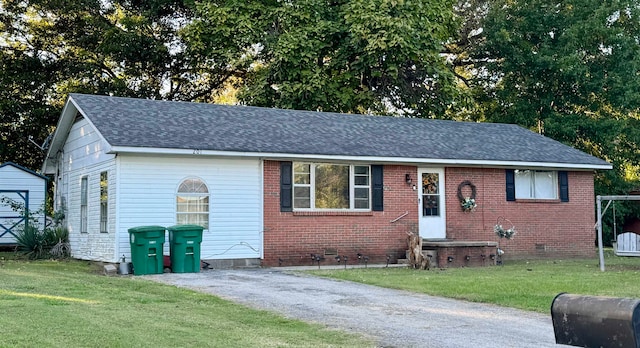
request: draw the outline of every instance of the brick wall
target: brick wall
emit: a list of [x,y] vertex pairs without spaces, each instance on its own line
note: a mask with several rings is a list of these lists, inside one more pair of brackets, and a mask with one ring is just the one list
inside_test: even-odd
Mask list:
[[[569,202],[520,200],[513,202],[506,201],[505,190],[505,169],[445,168],[446,188],[447,238],[456,240],[489,241],[499,242],[505,252],[504,259],[526,258],[589,257],[595,255],[594,243],[595,203],[592,172],[569,172]],[[408,172],[413,178],[417,178],[417,168],[413,166],[384,165],[384,211],[359,213],[280,212],[279,195],[280,163],[276,161],[264,161],[264,266],[289,265],[312,265],[311,254],[323,255],[326,259],[320,264],[336,264],[335,254],[349,257],[349,264],[356,263],[356,255],[360,253],[369,257],[371,262],[384,263],[388,254],[392,262],[405,256],[408,232],[418,232],[418,213],[416,192],[405,182],[405,176]],[[462,212],[457,196],[458,185],[465,180],[471,181],[477,188],[476,201],[478,205],[474,212]],[[492,229],[499,217],[510,220],[518,231],[512,240],[499,240]],[[391,221],[406,213],[408,214],[396,222]],[[508,221],[503,221],[503,227],[510,227]]]
[[[496,169],[446,168],[447,219],[447,237],[460,240],[478,240],[499,241],[501,248],[505,250],[504,259],[515,258],[575,257],[595,255],[594,243],[595,203],[592,172],[568,172],[570,202],[524,200],[506,201],[505,170]],[[462,212],[457,196],[458,185],[465,180],[471,181],[477,188],[476,202],[478,206],[474,212]],[[509,240],[496,238],[493,228],[500,216],[510,220],[517,230],[515,237]],[[511,228],[506,220],[502,226]]]
[[618,229],[617,231],[618,233],[627,232],[634,232],[638,234],[640,234],[640,219],[637,219],[633,218],[625,222],[622,229]]
[[431,255],[431,267],[445,268],[460,267],[478,267],[491,266],[495,265],[498,258],[496,254],[496,246],[473,246],[463,247],[428,247],[425,251],[425,255]]
[[[407,247],[407,232],[417,232],[417,220],[416,195],[410,186],[405,183],[405,176],[408,172],[415,178],[417,168],[410,166],[384,166],[384,212],[349,212],[331,213],[309,212],[280,212],[280,163],[276,161],[264,161],[264,257],[263,264],[267,266],[288,265],[312,265],[311,254],[319,254],[326,258],[321,264],[337,264],[334,253],[341,256],[348,256],[348,264],[355,264],[358,253],[369,257],[369,263],[384,263],[389,254],[393,263],[399,258],[404,258]],[[395,222],[390,222],[406,213],[407,215]]]

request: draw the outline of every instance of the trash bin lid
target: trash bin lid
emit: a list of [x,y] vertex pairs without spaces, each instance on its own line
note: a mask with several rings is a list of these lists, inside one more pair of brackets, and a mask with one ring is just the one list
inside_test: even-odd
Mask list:
[[199,225],[190,224],[186,224],[184,225],[176,225],[168,227],[167,228],[168,231],[176,232],[191,231],[197,231],[202,232],[205,228]]
[[135,227],[128,229],[129,233],[143,233],[148,232],[165,231],[165,227],[153,225],[154,226],[141,226]]

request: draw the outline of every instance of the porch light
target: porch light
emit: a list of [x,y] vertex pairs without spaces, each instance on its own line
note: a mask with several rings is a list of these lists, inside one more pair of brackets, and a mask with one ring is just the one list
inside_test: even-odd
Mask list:
[[411,185],[412,183],[412,179],[410,174],[408,172],[405,176],[405,181],[407,185]]

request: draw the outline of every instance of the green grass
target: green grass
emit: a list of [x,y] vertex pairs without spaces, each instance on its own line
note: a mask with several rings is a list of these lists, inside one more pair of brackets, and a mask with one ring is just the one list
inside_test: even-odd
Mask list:
[[11,253],[3,253],[0,257],[0,347],[249,347],[372,347],[373,343],[360,337],[293,320],[286,319],[266,311],[253,310],[210,295],[152,282],[139,277],[107,277],[99,274],[91,263],[76,261],[41,261],[9,260]]
[[[77,261],[40,261],[12,260],[14,253],[0,253],[0,347],[140,347],[157,346],[162,347],[185,346],[210,347],[247,346],[272,347],[372,347],[373,343],[360,337],[293,320],[283,318],[269,312],[253,310],[209,295],[152,282],[140,277],[104,277],[90,263]],[[580,294],[640,298],[640,258],[618,258],[607,253],[606,272],[600,272],[597,258],[586,260],[526,261],[506,261],[504,266],[423,271],[400,268],[345,269],[310,271],[314,274],[439,296],[489,303],[547,313],[553,298],[560,292]]]
[[312,274],[397,289],[476,302],[481,302],[545,313],[549,313],[552,300],[558,294],[563,292],[575,294],[622,297],[640,298],[640,258],[629,257],[625,258],[615,257],[608,251],[605,260],[606,272],[600,272],[598,258],[586,260],[524,261],[506,261],[504,266],[473,268],[459,268],[443,270],[416,270],[405,268],[361,268],[311,271]]

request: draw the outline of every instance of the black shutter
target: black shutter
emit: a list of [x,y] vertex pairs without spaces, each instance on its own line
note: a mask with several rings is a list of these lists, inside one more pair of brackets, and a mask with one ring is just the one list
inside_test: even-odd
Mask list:
[[293,210],[292,207],[292,162],[281,162],[280,165],[280,212],[290,212]]
[[506,200],[509,201],[514,201],[516,200],[515,195],[515,173],[513,169],[507,169],[506,172]]
[[568,177],[568,173],[565,171],[560,171],[559,170],[558,175],[560,194],[560,200],[563,202],[568,202],[569,200],[569,190]]
[[371,165],[372,177],[372,211],[383,211],[383,165]]

